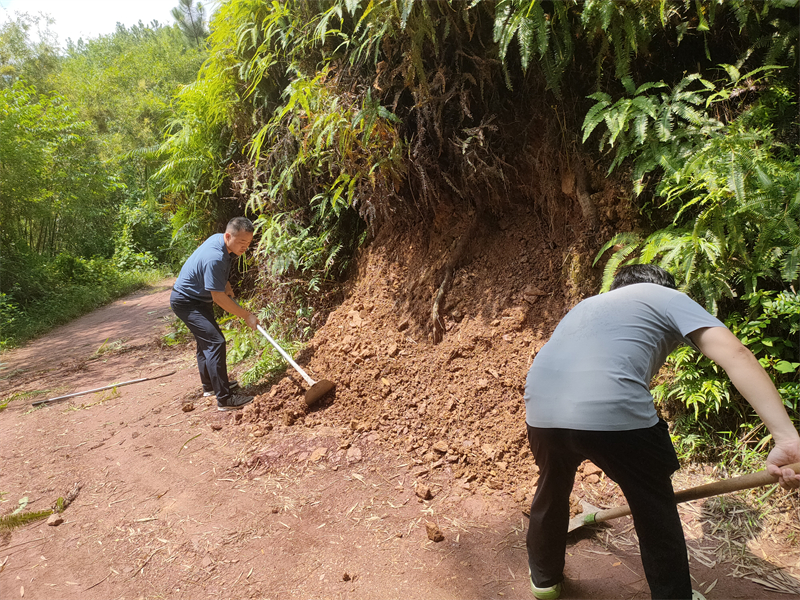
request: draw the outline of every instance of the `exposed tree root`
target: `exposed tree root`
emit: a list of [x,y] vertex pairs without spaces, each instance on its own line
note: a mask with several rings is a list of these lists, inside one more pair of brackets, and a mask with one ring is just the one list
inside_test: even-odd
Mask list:
[[599,222],[596,208],[588,193],[587,182],[587,173],[581,156],[578,154],[572,162],[572,167],[575,173],[576,189],[575,191],[584,216],[593,232],[599,227]]
[[460,238],[454,250],[451,254],[445,266],[444,275],[443,279],[435,295],[431,312],[431,323],[433,334],[433,343],[439,343],[443,339],[445,328],[443,320],[440,311],[445,297],[451,286],[453,277],[453,272],[458,266],[465,253],[469,243],[476,231],[479,220],[477,211],[472,221]]

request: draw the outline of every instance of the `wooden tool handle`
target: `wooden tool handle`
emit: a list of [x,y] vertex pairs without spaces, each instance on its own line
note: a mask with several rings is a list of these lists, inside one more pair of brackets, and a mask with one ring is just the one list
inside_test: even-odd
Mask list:
[[[765,469],[758,472],[715,482],[676,492],[675,497],[676,504],[693,500],[709,497],[740,490],[749,489],[777,482],[777,478],[769,474]],[[598,511],[594,516],[593,522],[598,523],[603,522],[623,516],[630,515],[630,506],[624,505],[617,507]],[[786,466],[800,474],[800,463],[795,463]]]
[[[719,481],[680,491],[675,493],[676,504],[692,500],[709,497],[731,492],[758,487],[777,482],[777,478],[769,474],[765,469],[754,473]],[[800,463],[785,465],[800,474]]]

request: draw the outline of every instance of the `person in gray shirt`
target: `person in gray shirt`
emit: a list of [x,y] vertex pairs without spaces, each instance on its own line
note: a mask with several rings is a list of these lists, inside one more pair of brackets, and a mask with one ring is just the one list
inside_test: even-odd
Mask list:
[[676,288],[673,276],[656,265],[629,265],[619,270],[609,292],[582,301],[566,315],[532,363],[525,385],[526,422],[529,444],[541,474],[531,508],[527,544],[533,596],[543,600],[557,599],[561,593],[569,515],[569,498],[577,468],[583,460],[591,460],[620,486],[630,507],[639,541],[643,566],[653,598],[692,598],[692,593],[686,547],[670,477],[680,467],[665,422],[657,416],[648,385],[671,351],[684,342],[696,348],[723,368],[743,397],[751,404],[772,433],[775,446],[766,459],[767,470],[787,489],[800,488],[800,476],[784,466],[800,460],[800,438],[785,410],[775,386],[751,352],[717,319]]

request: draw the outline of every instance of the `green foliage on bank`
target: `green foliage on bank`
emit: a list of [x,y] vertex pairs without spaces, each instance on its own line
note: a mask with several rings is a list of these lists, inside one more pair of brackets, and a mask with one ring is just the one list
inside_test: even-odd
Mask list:
[[[722,320],[751,349],[776,382],[790,416],[798,422],[800,381],[798,277],[800,273],[800,165],[797,135],[797,108],[796,55],[791,49],[783,54],[768,51],[754,70],[743,73],[744,60],[735,65],[720,64],[712,81],[693,74],[671,87],[662,82],[635,87],[625,80],[625,95],[614,102],[607,93],[592,94],[595,103],[584,121],[584,138],[590,138],[596,127],[601,130],[600,145],[614,152],[609,171],[630,163],[636,193],[650,194],[654,208],[669,217],[667,225],[652,232],[620,232],[603,246],[597,259],[614,249],[605,267],[604,289],[608,289],[615,270],[621,264],[655,262],[673,272],[680,287]],[[667,362],[672,376],[654,389],[659,404],[685,407],[677,431],[686,433],[708,425],[718,430],[735,430],[753,421],[753,412],[716,365],[687,346],[676,351]],[[782,60],[789,65],[769,64],[769,60]]]
[[0,292],[0,351],[12,348],[45,333],[55,327],[64,324],[109,302],[144,287],[156,284],[168,274],[163,270],[153,269],[122,270],[109,260],[101,258],[85,259],[76,258],[68,254],[61,254],[53,260],[44,260],[34,254],[14,256],[35,282],[37,293],[33,299],[25,303],[20,303],[13,294]]

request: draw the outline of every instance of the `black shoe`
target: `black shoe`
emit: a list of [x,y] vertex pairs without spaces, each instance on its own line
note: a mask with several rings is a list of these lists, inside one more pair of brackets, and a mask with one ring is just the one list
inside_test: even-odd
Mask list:
[[230,411],[242,409],[246,405],[254,401],[254,396],[234,395],[229,398],[225,403],[217,401],[217,411]]
[[[239,389],[239,384],[236,380],[232,380],[230,381],[229,382],[229,388],[231,392],[235,391],[235,390]],[[204,391],[203,393],[203,397],[208,397],[215,396],[215,393],[212,389],[212,391]]]

